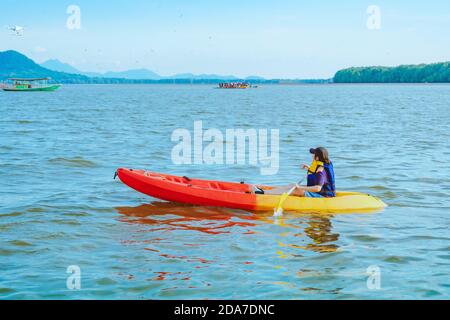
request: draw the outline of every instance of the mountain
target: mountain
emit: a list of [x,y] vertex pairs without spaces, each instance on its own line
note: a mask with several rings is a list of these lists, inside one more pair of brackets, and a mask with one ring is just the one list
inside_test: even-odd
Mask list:
[[[236,80],[243,79],[232,75],[202,74],[197,75],[190,73],[182,73],[169,76],[161,76],[154,72],[144,68],[138,69],[134,69],[116,72],[111,71],[103,73],[93,72],[85,72],[78,70],[69,64],[60,61],[56,59],[52,59],[40,64],[45,68],[56,71],[70,73],[81,74],[89,77],[106,78],[116,78],[142,80],[183,79],[192,80]],[[246,80],[265,80],[264,78],[256,76],[251,76],[244,79]]]
[[182,73],[180,74],[176,74],[172,76],[168,76],[164,78],[167,79],[180,79],[209,80],[236,80],[240,79],[235,76],[231,75],[227,75],[207,74],[201,74],[197,75],[190,73]]
[[264,77],[254,76],[250,76],[243,79],[232,75],[202,74],[197,75],[190,73],[182,73],[169,76],[161,76],[154,72],[147,69],[134,69],[117,72],[110,71],[105,73],[91,72],[83,72],[66,63],[64,63],[56,59],[52,59],[41,64],[41,66],[51,70],[68,73],[81,74],[89,77],[100,78],[107,78],[137,80],[210,80],[233,81],[241,80],[256,81],[265,81]]
[[107,72],[101,75],[102,77],[107,78],[116,78],[135,79],[143,79],[158,80],[162,78],[161,76],[149,70],[145,69],[131,69],[133,70],[128,70],[120,72]]
[[[40,65],[17,51],[9,50],[10,51],[0,52],[0,80],[16,77],[19,78],[51,77],[54,81],[61,83],[78,84],[90,83],[97,84],[133,84],[137,83],[146,84],[156,83],[179,84],[216,84],[225,81],[244,80],[232,75],[202,74],[197,75],[190,73],[177,74],[172,76],[164,77],[146,69],[137,69],[119,72],[95,73],[82,72],[70,65],[62,62],[56,59],[49,60]],[[259,83],[272,84],[281,83],[280,79],[267,80],[263,78],[255,76],[251,76],[244,79],[252,83]],[[288,80],[292,83],[304,83],[306,80]],[[319,79],[317,83],[321,83]]]
[[163,78],[155,73],[149,70],[145,69],[133,69],[129,70],[116,72],[110,71],[104,73],[92,72],[83,72],[83,74],[90,77],[113,78],[119,78],[133,80],[131,79],[138,80],[158,80]]
[[81,71],[66,63],[64,63],[56,59],[48,60],[41,64],[42,67],[52,70],[60,72],[70,73],[77,74],[81,74],[89,77],[108,78],[138,79],[145,79],[156,80],[161,79],[161,76],[149,70],[145,69],[136,69],[128,70],[120,72],[108,72],[104,73],[86,72]]
[[[0,52],[0,80],[11,78],[33,78],[50,77],[55,81],[61,83],[76,83],[80,84],[87,83],[105,84],[138,83],[170,83],[189,84],[196,83],[211,84],[226,80],[238,79],[232,76],[206,75],[180,74],[170,77],[161,77],[155,73],[145,69],[139,69],[120,72],[110,72],[103,74],[94,74],[90,77],[84,74],[80,74],[81,72],[75,68],[56,59],[47,61],[41,65],[38,64],[24,55],[16,51],[10,50],[11,51]],[[56,69],[51,71],[50,67]]]
[[132,69],[130,70],[122,71],[118,72],[114,72],[110,71],[105,73],[89,72],[83,72],[84,75],[91,77],[108,78],[112,79],[113,78],[117,79],[118,78],[126,79],[131,80],[159,80],[163,78],[155,73],[149,70],[145,69]]
[[72,66],[70,64],[64,63],[56,59],[50,59],[52,60],[48,60],[41,64],[42,67],[55,71],[69,73],[79,74],[83,74],[83,73]]
[[265,80],[265,78],[258,76],[249,76],[244,79],[246,80],[256,80],[261,81]]
[[89,78],[85,76],[77,74],[72,74],[50,70],[41,66],[17,51],[9,50],[10,51],[0,52],[0,79],[5,79],[15,77],[33,78],[38,77],[50,77],[57,82],[68,83],[81,83],[89,81]]

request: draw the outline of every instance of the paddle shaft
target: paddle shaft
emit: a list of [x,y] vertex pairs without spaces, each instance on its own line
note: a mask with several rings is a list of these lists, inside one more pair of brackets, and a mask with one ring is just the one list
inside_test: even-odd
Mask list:
[[283,208],[282,208],[284,203],[288,197],[289,196],[294,192],[298,185],[299,185],[304,181],[305,177],[301,180],[301,181],[295,184],[288,192],[288,193],[283,194],[277,207],[274,211],[275,211],[275,215],[277,216],[282,214]]
[[305,177],[303,177],[299,182],[295,184],[293,188],[292,187],[288,194],[289,195],[291,195],[297,187],[297,186],[302,184],[305,179]]

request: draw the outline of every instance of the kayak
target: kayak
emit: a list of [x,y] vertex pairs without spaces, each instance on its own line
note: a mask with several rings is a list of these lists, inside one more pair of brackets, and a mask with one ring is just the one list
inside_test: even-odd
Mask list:
[[[152,197],[168,201],[197,205],[222,207],[258,211],[271,211],[278,206],[281,195],[255,194],[251,192],[252,188],[250,184],[197,179],[153,172],[142,170],[119,168],[116,174],[123,183],[135,190]],[[335,198],[309,198],[294,196],[289,196],[283,204],[284,210],[302,212],[362,212],[382,209],[387,206],[383,201],[370,195],[357,192],[338,191]],[[269,190],[274,187],[257,185],[264,190]]]

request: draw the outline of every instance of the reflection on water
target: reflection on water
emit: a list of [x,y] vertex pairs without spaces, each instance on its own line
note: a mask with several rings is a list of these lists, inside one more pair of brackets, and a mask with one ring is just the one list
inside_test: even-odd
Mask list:
[[[280,247],[285,247],[321,253],[327,253],[337,251],[339,247],[336,243],[339,239],[339,233],[332,233],[332,223],[331,221],[332,215],[310,214],[303,214],[294,215],[289,217],[290,223],[288,223],[282,218],[274,222],[275,224],[290,228],[301,229],[292,234],[292,238],[290,232],[284,232],[279,235],[289,239],[289,242],[285,241],[279,241],[277,242]],[[285,258],[287,256],[281,249],[278,253],[280,257]],[[304,244],[305,235],[310,241],[308,243]]]
[[181,229],[197,231],[210,234],[229,233],[228,228],[237,227],[247,228],[247,233],[251,231],[247,227],[255,226],[255,223],[244,221],[237,221],[238,219],[252,221],[257,219],[256,215],[244,212],[236,212],[221,208],[203,207],[166,202],[155,201],[150,204],[146,204],[135,207],[117,207],[116,210],[121,214],[125,216],[121,221],[149,225],[153,227],[150,231],[164,230],[169,231],[173,231]]
[[339,234],[332,232],[332,224],[331,220],[327,217],[323,216],[313,216],[308,222],[309,226],[305,228],[305,234],[313,240],[313,243],[307,245],[305,249],[314,251],[319,252],[332,252],[337,251],[338,247],[335,243],[339,238]]
[[[187,230],[210,234],[216,234],[231,233],[230,229],[237,227],[244,228],[240,233],[249,235],[257,233],[259,224],[270,224],[289,229],[296,229],[292,237],[285,237],[291,232],[285,231],[278,235],[291,239],[289,243],[277,241],[279,247],[287,247],[318,252],[335,252],[339,247],[336,243],[339,239],[339,234],[332,232],[331,216],[316,214],[292,214],[287,218],[275,218],[269,213],[258,213],[215,207],[204,207],[170,202],[154,201],[149,204],[145,204],[135,207],[116,207],[117,212],[123,215],[120,220],[123,222],[143,224],[151,227],[148,232],[160,231],[173,232],[180,230]],[[299,244],[296,240],[303,240],[306,235],[312,242],[305,244]],[[161,256],[185,259],[186,257],[179,257],[167,255]],[[285,257],[283,251],[277,251],[280,256]],[[147,250],[160,252],[156,249],[144,248]],[[239,232],[234,229],[234,233]]]
[[[328,270],[322,271],[315,268],[305,268],[301,262],[308,255],[332,253],[338,251],[339,234],[333,231],[332,216],[325,216],[317,214],[304,214],[286,213],[280,218],[272,217],[273,213],[257,213],[223,208],[194,206],[169,202],[156,201],[134,207],[117,207],[116,211],[120,214],[119,222],[139,226],[138,230],[124,237],[120,242],[127,247],[136,247],[141,251],[140,255],[157,262],[149,280],[155,282],[167,284],[167,288],[161,289],[160,295],[170,296],[182,293],[193,295],[192,290],[219,290],[211,285],[219,281],[225,298],[231,298],[234,290],[233,284],[257,277],[256,287],[272,288],[274,292],[285,290],[335,295],[340,293],[340,287],[329,290],[323,290],[315,284],[296,284],[297,279],[327,278],[332,271]],[[258,298],[257,290],[247,298]],[[287,277],[294,277],[289,281],[281,280]]]

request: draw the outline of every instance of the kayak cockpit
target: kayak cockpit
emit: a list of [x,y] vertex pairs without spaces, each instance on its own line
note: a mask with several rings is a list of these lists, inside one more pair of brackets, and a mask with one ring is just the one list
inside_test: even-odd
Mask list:
[[213,180],[191,179],[189,177],[183,176],[184,177],[179,176],[167,175],[146,171],[142,173],[147,177],[153,179],[157,179],[171,183],[174,183],[184,185],[187,187],[191,187],[209,190],[224,191],[247,193],[251,192],[250,191],[250,186],[246,184],[238,183],[217,181]]

